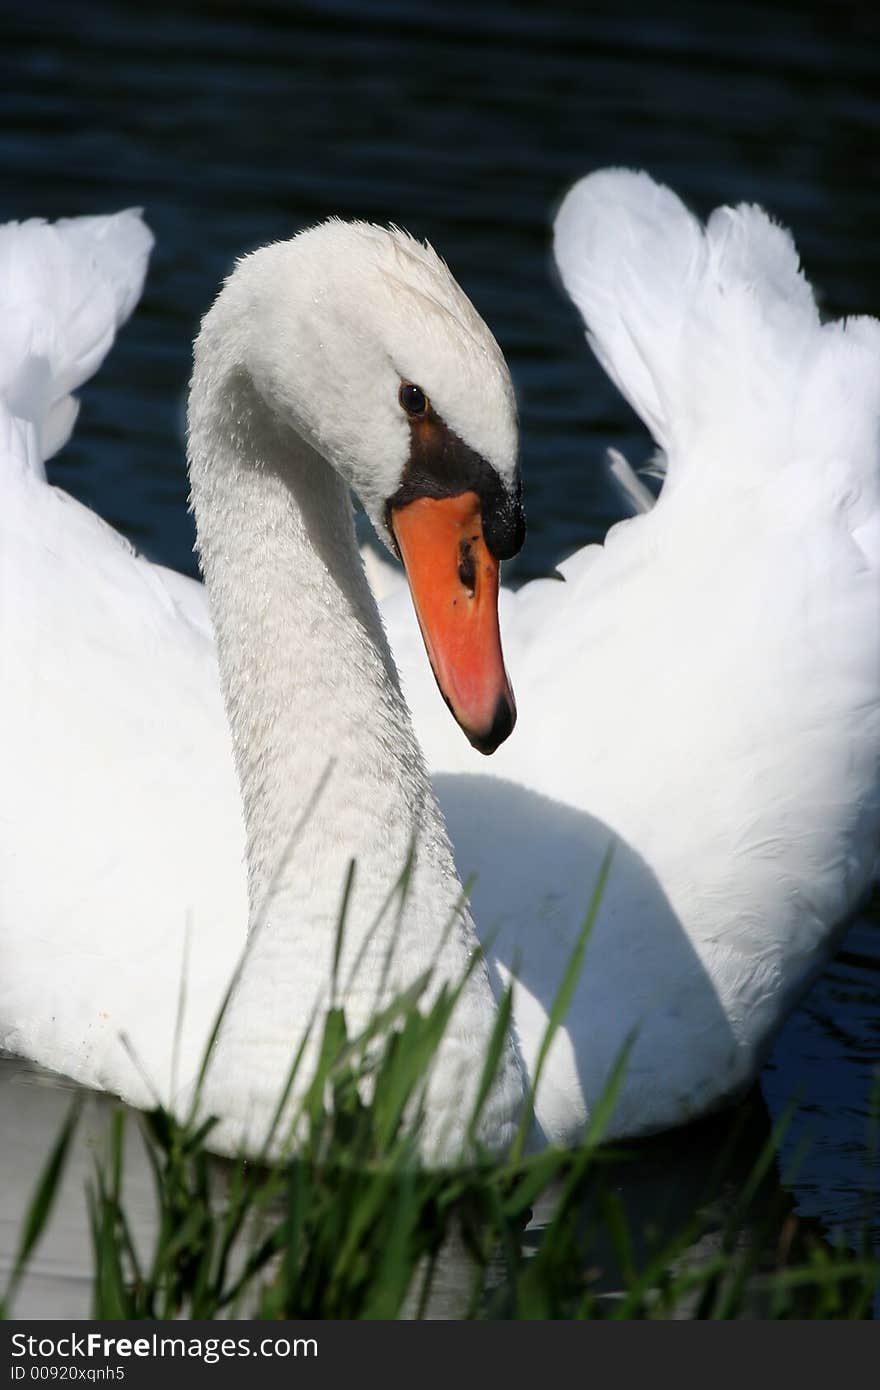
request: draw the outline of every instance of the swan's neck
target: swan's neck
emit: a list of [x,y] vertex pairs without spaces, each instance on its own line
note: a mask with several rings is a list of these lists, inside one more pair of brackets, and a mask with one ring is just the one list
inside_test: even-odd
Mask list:
[[[460,915],[450,934],[461,891],[441,817],[433,795],[355,540],[350,498],[340,477],[295,433],[275,420],[225,337],[218,303],[199,342],[190,399],[189,452],[198,544],[215,626],[222,686],[231,728],[246,822],[250,904],[250,937],[246,960],[211,1069],[222,1088],[222,1108],[239,1112],[228,1143],[243,1138],[248,1123],[242,1111],[271,1107],[312,1012],[328,1001],[336,928],[349,864],[357,865],[346,920],[340,982],[361,958],[344,994],[349,1022],[361,1027],[382,997],[437,961],[438,979],[459,977],[477,943],[470,917]],[[495,1010],[486,974],[478,971],[461,1026],[475,1041],[487,1036]],[[405,913],[382,909],[405,866],[414,836],[419,843]],[[394,966],[386,981],[385,965],[392,937]]]
[[[390,859],[398,872],[421,809],[429,822],[435,817],[432,799],[381,624],[355,543],[351,503],[342,480],[298,436],[276,424],[245,378],[234,373],[213,408],[193,409],[191,468],[200,553],[214,618],[222,680],[245,809],[252,928],[269,910],[310,917],[335,916],[348,861],[356,856],[363,887],[387,878],[382,865]],[[311,814],[303,821],[304,807],[313,801]]]

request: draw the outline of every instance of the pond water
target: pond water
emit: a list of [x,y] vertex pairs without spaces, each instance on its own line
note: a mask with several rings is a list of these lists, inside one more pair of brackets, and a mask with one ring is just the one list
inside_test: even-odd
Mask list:
[[[530,543],[508,573],[513,582],[547,572],[570,550],[600,537],[621,512],[598,461],[609,444],[638,462],[650,451],[644,432],[585,350],[575,314],[556,286],[548,251],[551,214],[571,180],[599,165],[635,164],[668,181],[702,214],[721,201],[759,200],[792,230],[828,314],[880,311],[880,182],[870,176],[880,138],[880,94],[876,85],[880,11],[863,4],[684,4],[664,10],[645,4],[439,3],[415,7],[392,0],[252,4],[35,1],[6,15],[0,61],[0,217],[57,216],[143,205],[158,241],[143,303],[84,400],[75,440],[52,467],[55,480],[94,507],[152,557],[192,573],[192,523],[186,509],[181,407],[194,331],[221,278],[239,253],[332,213],[398,222],[433,241],[492,326],[510,362],[520,402]],[[880,1053],[880,916],[875,903],[852,926],[841,951],[782,1033],[760,1082],[771,1118],[798,1099],[778,1174],[795,1210],[829,1235],[858,1228],[872,1163],[866,1154],[869,1096]],[[63,1113],[66,1093],[26,1067],[0,1063],[0,1281],[31,1180]],[[51,1238],[43,1248],[18,1310],[50,1316],[87,1312],[86,1219],[81,1194],[88,1149],[79,1152]],[[662,1148],[664,1173],[678,1172],[686,1195],[693,1163],[710,1162],[719,1141],[717,1126],[682,1134]]]

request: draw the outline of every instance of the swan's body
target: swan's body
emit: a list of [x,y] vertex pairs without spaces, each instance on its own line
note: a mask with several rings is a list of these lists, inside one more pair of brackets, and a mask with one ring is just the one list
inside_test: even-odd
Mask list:
[[[756,208],[719,209],[705,232],[672,194],[643,176],[616,171],[588,177],[569,194],[556,221],[556,255],[564,283],[589,325],[591,346],[666,453],[666,475],[659,501],[559,566],[566,583],[545,579],[503,596],[502,631],[520,711],[516,736],[482,767],[447,729],[418,659],[417,634],[399,597],[384,608],[408,698],[449,825],[462,875],[479,874],[471,903],[481,931],[499,923],[498,957],[509,970],[514,962],[539,1006],[524,1053],[531,1063],[539,1026],[611,832],[618,837],[616,861],[568,1023],[570,1050],[557,1058],[558,1121],[565,1129],[585,1100],[589,1106],[631,1030],[639,1031],[612,1126],[622,1133],[666,1127],[734,1095],[754,1076],[779,1025],[835,947],[837,929],[870,887],[880,843],[880,324],[871,318],[822,326],[789,236]],[[470,826],[494,819],[500,832],[492,846],[476,845]],[[553,799],[544,815],[534,794]],[[468,791],[461,774],[480,775]]]
[[181,977],[186,907],[199,882],[198,909],[212,930],[190,932],[192,977],[202,981],[186,1007],[184,1047],[197,1047],[230,973],[248,913],[241,859],[243,835],[229,740],[217,680],[216,658],[203,587],[144,561],[99,517],[44,480],[42,424],[49,412],[72,427],[70,392],[94,371],[110,345],[117,324],[138,298],[152,239],[134,213],[114,218],[4,229],[4,298],[18,304],[19,335],[8,347],[16,362],[2,383],[31,380],[39,390],[3,392],[3,490],[0,600],[4,653],[3,786],[13,789],[0,837],[2,961],[0,978],[0,1042],[81,1080],[146,1101],[119,1045],[119,1030],[130,1030],[148,1073],[167,1094],[170,1062],[167,1036],[148,1021],[162,1018]]
[[[611,1132],[631,1134],[672,1125],[723,1102],[750,1081],[775,1030],[833,946],[836,930],[869,884],[878,845],[880,470],[878,466],[879,325],[867,320],[821,328],[789,240],[754,209],[718,213],[705,235],[672,196],[643,177],[611,172],[584,181],[565,203],[557,225],[557,258],[601,359],[667,452],[669,472],[659,504],[561,566],[567,582],[539,581],[503,598],[502,625],[521,716],[515,736],[489,763],[468,749],[434,690],[409,607],[392,593],[383,610],[464,877],[478,873],[472,906],[498,981],[518,973],[515,1015],[520,1050],[529,1066],[609,840],[617,840],[611,875],[579,987],[538,1103],[548,1138],[575,1139],[626,1036],[637,1035]],[[47,410],[8,395],[2,545],[6,800],[2,854],[0,1042],[41,1062],[143,1104],[146,1090],[117,1041],[122,1028],[160,1089],[168,1088],[185,925],[190,924],[187,1003],[177,1074],[189,1076],[242,946],[248,914],[239,797],[202,588],[142,561],[94,516],[43,481],[35,430]],[[294,927],[307,900],[307,945],[292,930],[249,957],[213,1098],[233,1144],[243,1133],[255,1073],[270,1088],[295,1043],[284,1017],[293,996],[306,1008],[327,981],[326,944],[348,858],[398,860],[416,803],[426,796],[424,909],[404,950],[413,960],[436,945],[428,903],[454,901],[456,880],[353,551],[341,483],[313,470],[289,532],[289,492],[248,492],[255,475],[229,457],[229,489],[211,492],[224,449],[278,453],[272,427],[236,434],[250,402],[232,399],[227,421],[208,391],[202,442],[191,451],[202,548],[226,625],[226,684],[251,830],[251,918],[290,826],[291,784],[306,799],[339,732],[348,780],[318,829],[329,854],[302,878],[272,885],[280,919]],[[278,558],[262,599],[235,583],[224,540],[243,519]],[[147,247],[137,222],[119,222],[124,287],[108,311],[101,347],[138,292]],[[311,612],[315,661],[295,671],[281,662],[292,608]],[[360,674],[345,708],[332,707],[339,667],[320,656],[355,640]],[[64,344],[60,397],[97,365],[84,343]],[[318,722],[310,739],[285,723],[286,693],[295,684]],[[359,702],[367,691],[390,719],[371,754]],[[340,545],[316,558],[307,523],[330,511]],[[499,1137],[515,1107],[518,1083],[513,1059],[492,1121]],[[242,712],[258,708],[274,737],[252,767],[242,748],[261,751]],[[469,1037],[491,1023],[491,999],[477,981]],[[346,628],[327,626],[328,574],[346,612]],[[260,705],[233,689],[236,671],[261,684]],[[468,922],[446,965],[452,976],[470,948]],[[465,421],[474,443],[492,452],[478,416]],[[400,775],[388,776],[389,729],[394,732]],[[382,891],[383,874],[362,886],[367,898]],[[66,273],[85,275],[75,246]],[[387,803],[390,840],[374,811]]]

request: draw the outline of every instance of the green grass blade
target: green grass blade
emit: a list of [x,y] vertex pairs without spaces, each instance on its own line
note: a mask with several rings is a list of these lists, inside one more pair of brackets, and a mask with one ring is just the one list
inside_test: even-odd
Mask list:
[[9,1308],[35,1248],[43,1234],[53,1208],[66,1165],[70,1145],[78,1125],[82,1106],[81,1098],[76,1097],[70,1107],[68,1114],[51,1150],[26,1213],[18,1248],[2,1303],[3,1312]]
[[582,970],[585,950],[599,911],[610,871],[614,849],[613,842],[604,855],[590,901],[587,912],[553,1002],[539,1050],[532,1081],[517,1133],[511,1151],[513,1157],[520,1157],[530,1130],[540,1078],[553,1040],[567,1013]]

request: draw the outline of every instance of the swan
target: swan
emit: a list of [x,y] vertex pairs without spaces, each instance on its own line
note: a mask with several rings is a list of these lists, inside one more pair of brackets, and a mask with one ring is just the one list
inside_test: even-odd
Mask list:
[[[494,1018],[491,988],[514,982],[514,1035],[486,1122],[492,1139],[506,1135],[608,844],[615,856],[573,1001],[542,1076],[536,1112],[545,1140],[576,1140],[622,1047],[632,1048],[607,1133],[626,1136],[674,1126],[735,1098],[753,1078],[779,1025],[832,951],[840,928],[873,878],[879,826],[877,753],[880,710],[877,322],[821,325],[789,235],[756,208],[718,209],[705,228],[648,175],[613,169],[588,176],[569,193],[555,221],[555,258],[599,360],[647,425],[666,463],[656,505],[622,460],[615,461],[637,514],[559,566],[562,576],[501,593],[501,625],[519,711],[516,733],[487,760],[456,732],[436,683],[479,749],[509,731],[514,711],[491,620],[462,668],[432,595],[433,551],[417,524],[425,498],[405,494],[424,454],[424,423],[399,394],[408,386],[457,441],[454,463],[517,544],[516,417],[509,379],[491,335],[438,259],[400,233],[334,222],[240,262],[199,336],[190,408],[190,462],[199,538],[218,646],[201,586],[144,561],[90,512],[46,484],[41,461],[73,428],[71,393],[96,366],[139,293],[150,238],[136,216],[24,229],[37,280],[70,284],[50,305],[25,295],[6,404],[2,603],[8,816],[3,817],[0,1040],[8,1048],[142,1105],[150,1100],[118,1037],[125,1030],[146,1074],[164,1090],[192,1070],[251,923],[250,948],[208,1078],[222,1145],[253,1144],[252,1120],[276,1093],[307,1009],[327,989],[329,937],[348,860],[357,854],[356,891],[372,906],[418,820],[420,890],[401,956],[413,966],[438,957],[453,977],[476,943],[470,916],[440,951],[438,903],[452,912],[461,880],[476,874],[470,905],[488,948],[490,981],[479,973],[436,1083],[439,1149],[467,1095],[467,1065]],[[381,607],[443,815],[425,776],[352,536],[347,486],[355,485],[376,528],[409,562],[417,602],[392,591]],[[416,531],[390,535],[388,502],[409,501]],[[304,826],[296,818],[338,745],[339,757]],[[171,1039],[183,965],[190,983],[176,1056]]]
[[[4,941],[2,1004],[6,1044],[86,1081],[143,1101],[132,1069],[151,1081],[192,1077],[207,1036],[205,1006],[215,1013],[248,941],[208,1071],[202,1105],[221,1119],[214,1143],[228,1152],[261,1148],[294,1054],[308,1041],[292,1106],[310,1077],[320,1030],[309,1028],[339,980],[350,1030],[359,1031],[392,996],[432,969],[432,991],[463,978],[479,947],[471,919],[458,911],[462,888],[356,544],[350,488],[356,490],[379,532],[403,547],[440,682],[467,736],[488,753],[508,734],[516,717],[497,634],[498,562],[520,548],[523,533],[513,394],[503,357],[485,325],[434,253],[400,232],[332,221],[242,259],[204,318],[195,346],[188,416],[188,454],[199,551],[212,613],[218,670],[202,613],[193,621],[193,590],[141,561],[111,532],[24,466],[14,479],[3,599],[21,599],[7,632],[16,654],[13,699],[20,737],[25,700],[60,698],[59,745],[50,737],[25,752],[41,763],[28,795],[69,797],[66,832],[50,812],[30,823],[49,855],[50,894],[30,886],[30,937]],[[431,1072],[425,1150],[435,1156],[460,1152],[497,1013],[486,966],[481,961],[470,973]],[[512,1140],[523,1096],[522,1068],[509,1039],[482,1122],[486,1143]],[[198,884],[188,847],[207,805],[210,828],[196,874],[220,873],[222,893],[194,923],[195,953],[181,961],[183,915]],[[155,900],[125,920],[148,875],[164,875],[169,838],[180,842],[170,865],[178,905]],[[192,982],[195,1008],[178,1043],[168,1025],[174,972]],[[60,877],[53,849],[71,836],[85,845],[87,884]],[[416,837],[416,854],[402,913],[385,909]],[[233,764],[240,786],[248,874],[246,906],[237,881],[242,857]],[[341,956],[333,963],[342,892],[352,862]],[[55,395],[63,388],[49,331],[46,357]],[[118,853],[127,840],[129,871],[142,867],[122,888]],[[230,759],[216,689],[218,674],[232,735]],[[18,415],[35,415],[33,390],[18,392]],[[115,233],[106,222],[94,230],[98,247]],[[41,558],[15,544],[27,531]],[[144,239],[128,219],[115,232]],[[27,778],[13,751],[12,779]]]
[[[622,1136],[665,1129],[736,1098],[757,1074],[779,1027],[835,949],[841,929],[876,879],[880,829],[880,322],[866,316],[823,325],[791,237],[757,206],[719,207],[703,227],[670,190],[639,171],[609,170],[591,174],[568,191],[554,222],[554,259],[598,360],[650,432],[663,482],[658,501],[618,454],[609,463],[635,514],[558,566],[564,583],[548,578],[502,594],[501,627],[520,712],[516,736],[479,769],[438,720],[436,695],[415,657],[416,630],[397,595],[383,606],[408,698],[465,878],[477,872],[472,905],[478,924],[498,923],[492,965],[500,980],[517,974],[515,1009],[525,1064],[532,1069],[550,997],[611,832],[617,854],[539,1113],[552,1137],[567,1141],[585,1121],[620,1048],[635,1038],[609,1131]],[[505,836],[478,843],[474,832],[495,814],[505,817]]]

